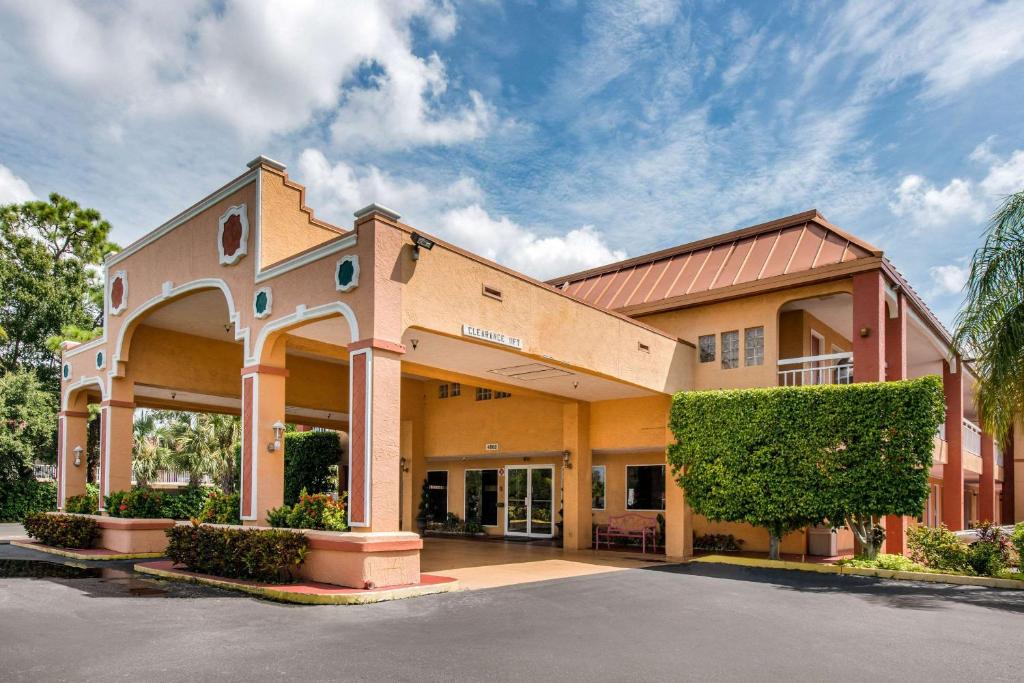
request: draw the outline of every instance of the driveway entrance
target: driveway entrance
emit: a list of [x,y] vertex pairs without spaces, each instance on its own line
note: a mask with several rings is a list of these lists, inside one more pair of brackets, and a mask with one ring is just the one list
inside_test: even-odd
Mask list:
[[458,579],[463,587],[472,590],[629,570],[664,565],[664,563],[617,556],[613,553],[590,551],[569,552],[549,545],[506,541],[480,541],[426,537],[421,555],[421,571],[425,573],[440,574]]

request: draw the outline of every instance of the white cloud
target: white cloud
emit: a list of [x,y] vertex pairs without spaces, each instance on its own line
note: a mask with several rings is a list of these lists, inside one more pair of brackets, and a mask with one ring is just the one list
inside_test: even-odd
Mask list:
[[935,295],[958,294],[962,292],[969,275],[969,266],[954,263],[930,267],[929,272],[934,286],[932,291]]
[[988,198],[998,198],[1010,194],[1024,191],[1024,150],[1015,150],[1004,162],[997,157],[992,158],[994,162],[985,178],[980,183],[980,188]]
[[436,40],[452,37],[458,21],[450,3],[425,0],[382,3],[352,0],[330,4],[303,0],[231,1],[220,7],[196,0],[168,3],[133,0],[113,5],[0,0],[0,32],[59,82],[90,98],[82,103],[100,107],[114,125],[124,120],[198,116],[224,123],[249,140],[299,130],[326,117],[338,143],[390,149],[461,142],[483,136],[495,117],[492,107],[475,91],[448,95],[450,80],[438,55],[415,55],[411,27],[421,23]]
[[463,176],[450,182],[433,184],[395,177],[375,167],[356,168],[343,162],[331,164],[320,150],[308,149],[301,154],[296,177],[308,188],[310,205],[316,207],[318,214],[346,225],[352,211],[375,201],[401,213],[404,221],[479,255],[538,278],[544,279],[623,259],[626,252],[610,248],[601,233],[588,224],[562,233],[544,234],[519,224],[506,216],[492,216],[484,207],[484,193],[474,179]]
[[32,192],[27,182],[13,173],[7,166],[0,164],[0,204],[19,203],[35,199],[35,195]]
[[979,221],[985,213],[983,207],[975,198],[971,181],[954,177],[945,187],[938,188],[917,174],[904,177],[896,191],[895,201],[889,203],[894,215],[911,219],[916,226],[927,227],[946,225],[958,220]]

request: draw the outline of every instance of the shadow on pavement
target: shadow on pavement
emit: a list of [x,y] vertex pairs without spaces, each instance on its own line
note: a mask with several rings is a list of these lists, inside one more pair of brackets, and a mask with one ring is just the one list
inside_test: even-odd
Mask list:
[[855,596],[872,603],[902,609],[927,610],[948,609],[951,603],[955,603],[1015,613],[1024,613],[1024,591],[995,589],[983,587],[919,582],[785,570],[743,567],[723,564],[695,563],[643,568],[649,571],[776,585],[780,589],[811,593],[839,593]]

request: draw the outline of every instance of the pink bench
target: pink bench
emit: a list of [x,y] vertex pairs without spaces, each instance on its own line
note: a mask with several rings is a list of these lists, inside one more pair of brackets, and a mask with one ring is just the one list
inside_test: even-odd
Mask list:
[[649,538],[652,549],[656,547],[656,542],[658,527],[656,520],[637,514],[626,514],[617,516],[611,516],[607,524],[598,526],[595,532],[596,548],[600,549],[602,538],[609,549],[611,545],[611,538],[637,539],[641,541],[642,552],[645,553]]

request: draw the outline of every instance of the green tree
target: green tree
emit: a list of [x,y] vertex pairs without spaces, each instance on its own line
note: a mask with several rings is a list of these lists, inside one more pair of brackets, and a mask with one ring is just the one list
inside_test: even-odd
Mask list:
[[993,216],[986,231],[983,245],[974,255],[966,288],[966,299],[955,323],[954,346],[975,359],[973,364],[979,380],[977,397],[982,422],[989,432],[1002,436],[1008,434],[1014,418],[1024,404],[1024,190],[1008,197]]
[[170,451],[166,444],[166,430],[153,411],[142,411],[135,416],[133,427],[133,456],[132,469],[138,486],[146,486],[156,478],[158,471],[164,468]]
[[878,551],[877,519],[885,515],[919,515],[927,498],[934,434],[944,414],[941,382],[936,376],[901,382],[697,392],[682,392],[674,397],[670,424],[678,443],[669,446],[668,459],[693,511],[712,520],[742,522],[767,529],[772,538],[770,554],[777,559],[779,539],[785,534],[815,523],[848,524],[857,536],[866,555],[873,557]]
[[53,394],[44,390],[35,374],[30,371],[16,371],[0,376],[0,482],[10,482],[17,479],[31,477],[33,460],[52,460],[55,452],[56,420],[57,403]]
[[166,438],[169,448],[168,463],[177,470],[189,473],[191,485],[198,485],[204,475],[209,475],[225,485],[225,490],[232,490],[237,476],[234,444],[239,440],[239,421],[236,417],[217,414],[193,413],[173,411],[159,411],[158,418],[166,423]]
[[28,367],[37,370],[50,386],[57,387],[57,360],[47,341],[69,325],[90,331],[102,324],[103,288],[98,267],[106,256],[118,249],[109,239],[110,226],[96,210],[81,207],[75,202],[55,193],[46,201],[34,201],[0,207],[0,291],[5,292],[0,304],[0,324],[7,336],[0,340],[0,367],[7,371]]

